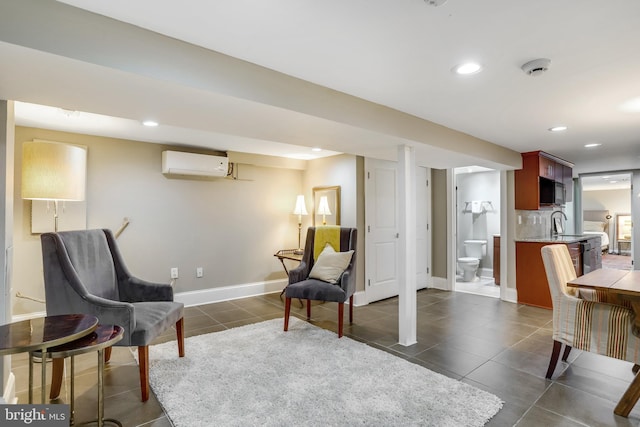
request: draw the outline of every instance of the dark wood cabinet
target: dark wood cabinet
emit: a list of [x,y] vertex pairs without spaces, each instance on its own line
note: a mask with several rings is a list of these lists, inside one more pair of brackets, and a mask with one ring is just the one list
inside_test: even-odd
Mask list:
[[[550,242],[516,242],[516,278],[517,298],[519,303],[550,309],[552,308],[552,302],[545,270],[541,254],[541,248],[552,243]],[[578,277],[582,275],[582,256],[580,242],[566,244],[569,250]]]
[[[566,202],[572,200],[573,187],[572,174],[573,164],[569,162],[541,151],[522,153],[523,168],[515,171],[515,208],[523,210],[536,210],[546,207],[551,207],[561,204],[555,201],[555,191],[563,191],[562,199]],[[553,192],[551,197],[549,191]]]

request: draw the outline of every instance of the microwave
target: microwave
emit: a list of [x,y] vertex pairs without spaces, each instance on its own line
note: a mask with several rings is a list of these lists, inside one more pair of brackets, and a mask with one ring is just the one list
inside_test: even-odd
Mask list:
[[566,193],[565,186],[563,183],[542,177],[539,177],[539,189],[540,205],[564,205],[566,199],[565,197]]

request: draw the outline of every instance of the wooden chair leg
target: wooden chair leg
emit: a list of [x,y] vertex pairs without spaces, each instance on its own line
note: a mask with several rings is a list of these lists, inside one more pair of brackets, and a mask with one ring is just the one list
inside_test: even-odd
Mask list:
[[140,373],[141,397],[142,402],[146,402],[149,398],[150,391],[149,386],[149,378],[148,374],[149,364],[149,357],[148,346],[138,346],[139,371]]
[[290,313],[291,303],[291,298],[286,298],[285,303],[284,325],[284,331],[288,331],[288,326]]
[[551,379],[559,358],[560,352],[562,345],[563,344],[559,342],[555,340],[554,340],[551,358],[546,376],[547,379]]
[[[49,398],[54,399],[58,398],[60,394],[61,386],[63,380],[64,368],[64,358],[53,358],[52,361],[52,378],[51,383],[50,394]],[[46,363],[46,359],[42,359],[42,363]]]
[[311,300],[309,299],[307,299],[307,320],[308,322],[311,318]]
[[343,328],[344,308],[344,303],[338,303],[338,337],[341,338],[343,334]]
[[349,301],[349,321],[351,325],[353,322],[353,295],[351,295]]
[[178,342],[179,357],[184,357],[185,353],[184,346],[184,318],[180,318],[176,323],[177,340]]
[[562,358],[562,361],[567,361],[569,355],[572,348],[571,346],[567,345],[565,345],[565,347]]
[[614,409],[615,414],[623,417],[627,417],[640,398],[640,376],[636,375],[634,379]]
[[104,349],[104,362],[106,363],[110,361],[111,354],[112,350],[112,347],[108,347]]

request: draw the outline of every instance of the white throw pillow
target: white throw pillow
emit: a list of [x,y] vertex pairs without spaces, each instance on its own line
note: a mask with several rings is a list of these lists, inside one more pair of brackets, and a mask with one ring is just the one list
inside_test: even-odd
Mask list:
[[334,284],[336,284],[342,274],[349,264],[351,260],[354,251],[352,250],[345,252],[336,252],[330,244],[327,244],[316,260],[312,269],[309,275],[309,278],[317,279]]

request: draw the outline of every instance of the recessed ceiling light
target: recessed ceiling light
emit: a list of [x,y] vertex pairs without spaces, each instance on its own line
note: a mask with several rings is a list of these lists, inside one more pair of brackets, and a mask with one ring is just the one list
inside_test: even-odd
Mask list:
[[149,127],[154,127],[158,126],[158,122],[151,120],[146,120],[142,122],[143,125]]
[[640,97],[630,99],[625,102],[618,107],[619,110],[625,112],[640,112]]
[[601,143],[588,143],[590,144],[585,144],[584,147],[587,148],[592,148],[597,147],[601,145]]
[[460,64],[452,68],[453,72],[459,75],[469,75],[477,73],[481,71],[482,67],[480,64],[472,62]]
[[568,129],[568,127],[563,125],[558,125],[560,126],[555,126],[548,129],[549,131],[554,132],[560,132],[564,131]]
[[323,151],[322,150],[322,149],[318,147],[314,147],[313,146],[312,151],[317,152]]
[[613,184],[619,182],[616,180],[613,180],[609,181],[609,183]]

